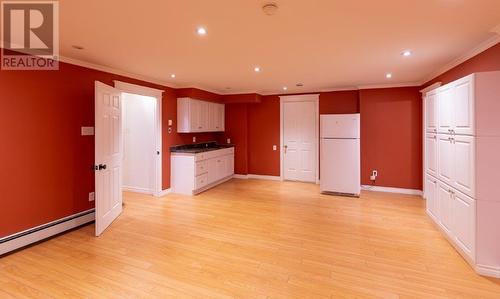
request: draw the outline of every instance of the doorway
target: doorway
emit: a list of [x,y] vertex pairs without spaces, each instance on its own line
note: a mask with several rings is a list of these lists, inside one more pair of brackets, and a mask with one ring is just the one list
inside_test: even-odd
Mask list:
[[319,94],[309,95],[281,96],[280,100],[281,120],[280,118],[281,140],[281,177],[283,180],[319,183],[318,171],[319,167],[318,151],[319,133]]
[[162,90],[159,90],[118,81],[115,81],[115,87],[122,92],[122,115],[123,157],[123,173],[122,190],[159,196],[163,195],[162,184],[162,169],[161,165],[162,157],[161,126],[161,112]]

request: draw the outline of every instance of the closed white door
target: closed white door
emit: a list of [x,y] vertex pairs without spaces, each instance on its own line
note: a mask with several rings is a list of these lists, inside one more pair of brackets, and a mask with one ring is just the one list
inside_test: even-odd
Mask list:
[[437,177],[437,168],[438,164],[437,160],[438,156],[438,146],[437,135],[433,134],[426,134],[425,147],[425,159],[426,173],[430,174]]
[[474,197],[475,189],[475,139],[473,136],[457,135],[453,135],[453,142],[454,149],[453,162],[454,167],[453,178],[453,187],[463,192],[469,196]]
[[454,192],[453,209],[453,232],[456,240],[458,244],[469,256],[469,257],[473,257],[474,247],[475,218],[475,203],[473,199],[459,192]]
[[437,131],[437,112],[436,101],[436,97],[435,93],[432,93],[427,95],[425,100],[426,124],[426,130],[427,132],[436,133]]
[[318,141],[317,131],[316,102],[310,101],[296,101],[292,102],[283,102],[283,174],[285,180],[309,182],[316,182],[317,143]]
[[437,107],[438,115],[437,113],[438,128],[438,132],[443,133],[450,133],[453,128],[453,88],[450,86],[438,91],[436,95]]
[[446,231],[448,235],[452,236],[453,224],[453,195],[450,187],[440,182],[438,182],[437,194],[439,214],[439,222],[442,228]]
[[438,191],[437,180],[433,177],[428,175],[427,174],[425,183],[426,193],[426,204],[427,210],[432,217],[436,220],[439,219],[439,207],[437,199],[437,189]]
[[456,82],[453,93],[453,119],[454,127],[452,128],[456,134],[474,135],[474,91],[473,93],[474,76],[472,75],[464,78]]
[[438,140],[438,147],[437,145],[438,153],[438,178],[450,185],[453,185],[454,159],[454,149],[453,140],[451,135],[438,134]]
[[96,206],[95,233],[97,237],[117,218],[122,211],[122,193],[121,189],[122,181],[122,130],[121,107],[121,93],[119,90],[96,81],[95,84],[95,163],[96,167],[95,178],[95,202]]

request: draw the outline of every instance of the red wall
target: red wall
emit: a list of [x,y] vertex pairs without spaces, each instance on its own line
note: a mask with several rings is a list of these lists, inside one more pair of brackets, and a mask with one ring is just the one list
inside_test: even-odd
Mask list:
[[422,100],[418,88],[414,87],[406,88],[360,90],[361,136],[361,172],[362,184],[371,185],[369,178],[372,170],[378,170],[378,177],[375,185],[389,187],[416,189],[422,189]]
[[235,145],[235,173],[244,175],[248,174],[248,104],[243,103],[239,104],[225,104],[225,131],[219,141],[221,143],[227,143],[227,138],[231,138],[231,143]]
[[340,91],[326,92],[320,93],[319,108],[320,114],[344,114],[359,113],[359,90],[349,90],[347,91]]
[[[163,101],[163,188],[170,188],[170,154],[169,147],[176,144],[191,143],[193,135],[200,141],[216,140],[220,134],[175,134],[176,124],[176,91],[170,88],[68,64],[60,63],[60,71],[0,71],[0,135],[3,141],[0,147],[0,162],[2,166],[0,177],[2,195],[0,201],[0,237],[17,232],[92,208],[94,204],[88,201],[88,193],[94,191],[94,173],[91,167],[94,163],[94,137],[80,135],[80,126],[94,126],[94,81],[98,80],[109,85],[113,85],[113,80],[117,80],[165,90]],[[174,133],[168,134],[167,119],[173,119]],[[203,92],[204,96],[210,97],[209,93]]]
[[498,44],[475,56],[461,64],[426,83],[422,86],[427,86],[432,84],[436,82],[441,82],[444,84],[446,84],[475,72],[498,71],[500,70],[500,42]]

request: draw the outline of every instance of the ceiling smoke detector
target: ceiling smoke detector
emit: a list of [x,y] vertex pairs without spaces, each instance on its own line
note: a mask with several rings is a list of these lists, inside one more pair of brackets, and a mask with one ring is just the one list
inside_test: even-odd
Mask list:
[[262,9],[265,14],[270,16],[276,14],[276,13],[278,9],[278,5],[276,3],[272,2],[270,3],[268,3],[263,6]]

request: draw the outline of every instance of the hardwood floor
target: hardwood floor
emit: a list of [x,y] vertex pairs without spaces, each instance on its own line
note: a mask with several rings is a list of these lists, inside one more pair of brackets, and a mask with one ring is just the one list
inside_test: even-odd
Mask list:
[[363,192],[360,199],[320,195],[317,185],[299,183],[235,179],[195,197],[169,195],[161,199],[126,192],[124,212],[100,238],[93,237],[94,225],[89,225],[4,257],[0,259],[0,298],[294,298],[500,298],[500,281],[478,276],[440,234],[425,214],[423,201],[420,197],[370,192]]

